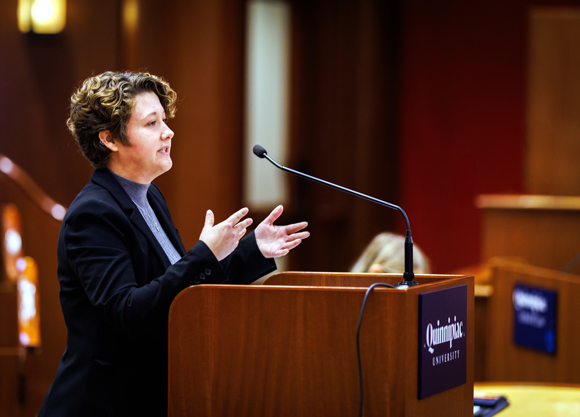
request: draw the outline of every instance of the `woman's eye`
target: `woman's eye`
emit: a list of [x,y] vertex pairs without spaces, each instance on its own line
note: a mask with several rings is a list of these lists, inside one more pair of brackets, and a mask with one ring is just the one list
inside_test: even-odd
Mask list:
[[156,123],[156,121],[154,120],[150,122],[149,123],[150,126],[154,126]]

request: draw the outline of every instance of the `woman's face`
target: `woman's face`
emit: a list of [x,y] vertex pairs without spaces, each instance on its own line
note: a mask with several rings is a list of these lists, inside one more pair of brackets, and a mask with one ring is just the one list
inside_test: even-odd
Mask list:
[[151,92],[137,94],[135,107],[127,125],[127,137],[131,146],[125,146],[118,141],[114,141],[114,150],[109,146],[112,151],[109,167],[113,172],[137,183],[148,184],[160,175],[168,171],[172,166],[172,161],[170,156],[171,140],[175,133],[167,126],[164,109],[155,93]]

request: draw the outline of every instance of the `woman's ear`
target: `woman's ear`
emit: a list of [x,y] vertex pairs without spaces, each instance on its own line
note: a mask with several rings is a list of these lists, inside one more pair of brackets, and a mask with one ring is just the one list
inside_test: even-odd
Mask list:
[[368,272],[371,273],[382,273],[384,272],[382,267],[380,264],[376,263],[370,266]]
[[102,145],[106,147],[111,151],[114,152],[118,151],[118,147],[111,134],[109,130],[105,130],[107,131],[100,131],[99,134],[99,138]]

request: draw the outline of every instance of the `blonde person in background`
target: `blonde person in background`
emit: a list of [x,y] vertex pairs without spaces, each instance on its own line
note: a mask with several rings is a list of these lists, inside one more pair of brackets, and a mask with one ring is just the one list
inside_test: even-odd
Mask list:
[[[404,244],[405,239],[404,236],[386,232],[379,234],[373,238],[353,267],[350,272],[362,273],[366,272],[373,273],[403,273],[405,269]],[[426,274],[430,273],[429,261],[417,245],[414,245],[413,252],[413,269],[415,274]]]

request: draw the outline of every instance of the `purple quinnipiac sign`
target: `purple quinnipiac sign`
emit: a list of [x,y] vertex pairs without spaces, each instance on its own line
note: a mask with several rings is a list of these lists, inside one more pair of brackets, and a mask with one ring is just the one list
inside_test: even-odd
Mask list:
[[419,363],[418,398],[422,399],[439,393],[466,383],[466,367],[467,297],[467,284],[455,287],[419,295]]
[[533,287],[522,284],[518,284],[514,287],[512,295],[514,320],[514,342],[521,346],[539,350],[551,354],[556,354],[556,327],[557,294],[555,290]]

